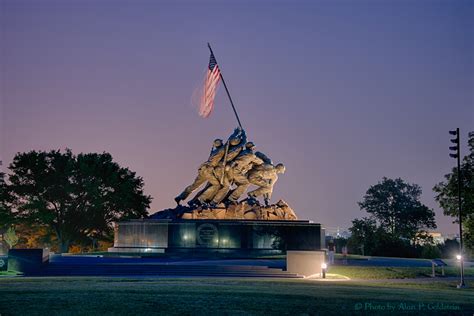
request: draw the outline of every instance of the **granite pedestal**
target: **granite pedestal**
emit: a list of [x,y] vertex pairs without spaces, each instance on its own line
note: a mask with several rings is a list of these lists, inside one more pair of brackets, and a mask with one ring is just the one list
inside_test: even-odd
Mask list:
[[115,229],[114,248],[109,248],[109,252],[144,253],[234,253],[245,255],[252,255],[279,254],[289,250],[312,251],[319,250],[323,247],[324,239],[324,229],[318,224],[303,220],[285,220],[279,221],[257,220],[160,220],[143,219],[115,223]]

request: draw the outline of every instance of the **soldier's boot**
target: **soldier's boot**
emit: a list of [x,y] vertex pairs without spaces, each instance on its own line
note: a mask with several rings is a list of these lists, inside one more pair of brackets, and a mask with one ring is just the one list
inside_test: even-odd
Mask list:
[[210,201],[207,205],[210,207],[208,208],[216,208],[217,206],[217,204],[211,201],[211,203]]
[[265,193],[263,196],[265,205],[267,207],[269,206],[270,196],[270,194],[269,193]]
[[254,198],[252,198],[248,201],[249,205],[256,206],[261,206],[261,205],[258,199]]
[[186,191],[183,192],[174,198],[174,199],[178,206],[179,206],[181,201],[185,200],[187,196]]
[[224,201],[226,208],[227,208],[231,206],[239,204],[238,203],[238,202],[233,200],[227,199]]
[[194,208],[196,208],[202,206],[202,202],[198,199],[193,199],[188,202],[189,207]]
[[252,206],[256,205],[260,205],[259,204],[258,200],[254,196],[249,193],[248,195],[247,202],[248,204]]

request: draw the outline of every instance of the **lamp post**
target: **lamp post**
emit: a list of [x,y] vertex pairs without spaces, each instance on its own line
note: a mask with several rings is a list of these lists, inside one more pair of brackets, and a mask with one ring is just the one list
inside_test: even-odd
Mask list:
[[461,192],[461,179],[460,148],[460,132],[458,127],[457,129],[449,132],[450,135],[456,136],[456,138],[452,139],[451,138],[451,142],[455,144],[455,146],[450,146],[449,149],[454,152],[449,154],[450,157],[457,159],[457,168],[458,190],[458,212],[460,239],[460,283],[456,288],[462,288],[466,287],[464,279],[464,270],[463,261],[464,257],[463,252],[463,245],[462,222],[462,216],[461,211],[462,213]]

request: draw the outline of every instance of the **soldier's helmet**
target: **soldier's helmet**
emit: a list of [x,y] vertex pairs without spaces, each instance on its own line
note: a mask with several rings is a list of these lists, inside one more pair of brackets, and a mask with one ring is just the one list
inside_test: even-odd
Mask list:
[[223,143],[222,139],[215,139],[213,143],[214,147],[220,147],[224,144]]
[[236,137],[234,137],[229,140],[230,145],[234,146],[239,145],[240,141],[241,142],[240,138]]
[[275,167],[275,168],[278,174],[279,173],[284,173],[286,169],[284,165],[282,163],[278,163]]
[[245,144],[245,148],[247,149],[251,149],[250,150],[255,148],[255,144],[252,142],[248,142]]

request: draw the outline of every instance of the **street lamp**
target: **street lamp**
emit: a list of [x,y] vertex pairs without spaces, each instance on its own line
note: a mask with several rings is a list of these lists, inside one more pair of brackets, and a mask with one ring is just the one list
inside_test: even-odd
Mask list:
[[449,149],[454,152],[449,154],[450,157],[457,159],[457,168],[458,190],[458,208],[459,214],[458,216],[459,220],[460,242],[460,253],[459,257],[460,263],[460,283],[456,288],[462,288],[466,287],[464,279],[464,275],[463,256],[463,245],[462,222],[462,218],[461,214],[462,210],[461,201],[461,181],[460,150],[460,132],[458,127],[457,129],[449,132],[449,134],[454,136],[457,138],[451,139],[451,142],[455,144],[455,146],[450,146]]

